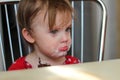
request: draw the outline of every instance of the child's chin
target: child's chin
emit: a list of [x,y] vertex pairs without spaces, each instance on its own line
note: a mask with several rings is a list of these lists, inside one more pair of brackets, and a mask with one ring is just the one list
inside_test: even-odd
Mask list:
[[61,55],[58,56],[66,56],[67,54],[67,52],[62,52],[58,53]]
[[58,52],[52,55],[52,57],[56,58],[65,57],[67,55],[67,51],[63,52]]

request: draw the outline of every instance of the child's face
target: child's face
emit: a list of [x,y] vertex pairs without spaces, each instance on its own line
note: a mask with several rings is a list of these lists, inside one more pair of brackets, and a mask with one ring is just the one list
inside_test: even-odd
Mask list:
[[63,57],[68,53],[66,52],[70,49],[71,41],[71,37],[70,33],[71,27],[72,18],[69,12],[69,14],[67,13],[62,13],[58,12],[56,16],[55,26],[54,26],[53,30],[51,30],[49,29],[48,20],[48,15],[47,13],[45,20],[44,17],[44,13],[46,12],[43,12],[41,13],[35,17],[34,21],[33,19],[33,24],[31,26],[32,32],[32,36],[35,41],[34,43],[35,49],[38,53],[42,53],[43,56],[46,56],[52,58],[58,58]]

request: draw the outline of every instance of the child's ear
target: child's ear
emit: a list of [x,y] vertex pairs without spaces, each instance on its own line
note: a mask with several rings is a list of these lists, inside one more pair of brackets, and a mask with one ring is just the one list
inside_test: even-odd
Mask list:
[[34,43],[36,41],[34,39],[30,33],[26,28],[23,28],[22,31],[23,36],[27,42],[28,41],[30,43]]

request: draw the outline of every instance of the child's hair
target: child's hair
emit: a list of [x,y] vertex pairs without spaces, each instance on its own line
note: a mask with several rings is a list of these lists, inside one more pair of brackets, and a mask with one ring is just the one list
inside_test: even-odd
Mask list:
[[47,12],[48,14],[48,20],[49,28],[52,29],[55,23],[56,15],[58,11],[61,12],[67,12],[71,13],[71,17],[72,16],[73,10],[72,8],[69,0],[21,0],[19,4],[18,13],[18,18],[19,24],[22,30],[22,28],[25,28],[30,29],[30,27],[34,18],[35,18],[38,12],[42,10],[46,9],[46,13],[44,17],[45,19]]

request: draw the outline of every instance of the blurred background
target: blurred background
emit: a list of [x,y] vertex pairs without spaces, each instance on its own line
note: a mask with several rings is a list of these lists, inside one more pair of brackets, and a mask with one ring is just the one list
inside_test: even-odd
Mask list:
[[[97,60],[98,53],[99,39],[100,35],[101,19],[102,13],[101,6],[100,6],[94,2],[92,1],[84,1],[84,51],[83,49],[84,56],[84,60],[83,60],[84,62],[88,61],[92,61]],[[105,43],[104,56],[104,60],[119,58],[120,56],[119,50],[120,52],[119,45],[120,45],[119,42],[119,29],[120,31],[119,27],[120,23],[119,25],[119,5],[120,1],[118,0],[102,0],[104,3],[106,7],[107,11],[107,21],[106,38]],[[80,29],[81,29],[80,27],[81,23],[79,21],[81,20],[78,20],[78,23],[76,20],[75,25],[75,52],[78,57],[78,52],[82,51],[80,49],[80,45],[77,43],[81,43],[78,41],[81,41],[80,32],[81,34]],[[81,14],[80,9],[81,5],[80,2],[76,2],[75,5],[75,9],[78,9],[75,11],[79,11],[76,13]],[[79,14],[79,19],[81,19],[81,17]]]
[[[99,42],[101,23],[102,15],[102,11],[101,6],[97,3],[93,1],[88,1],[84,0],[84,1],[82,4],[80,0],[76,0],[74,3],[74,7],[76,12],[75,17],[76,15],[74,22],[74,42],[73,46],[74,48],[73,55],[81,59],[81,29],[81,18],[83,18],[84,27],[83,32],[84,30],[83,45],[83,62],[99,61],[98,60],[98,56]],[[0,6],[0,70],[3,70],[3,59],[2,53],[4,53],[5,58],[6,68],[8,68],[12,62],[13,61],[17,59],[17,58],[21,56],[20,53],[24,54],[22,56],[26,55],[29,51],[29,47],[28,47],[20,34],[16,24],[15,13],[15,6],[11,5],[13,4],[6,5],[6,8],[2,3]],[[120,4],[120,0],[102,0],[104,3],[106,7],[107,11],[107,25],[105,41],[104,58],[104,60],[116,59],[120,58],[120,35],[119,37],[120,31],[120,11],[119,6],[120,8],[119,2]],[[9,23],[11,25],[9,25],[11,40],[11,45],[10,43],[9,36],[9,32],[7,28],[6,15],[6,10],[8,11]],[[81,11],[81,7],[83,6],[83,11],[84,15],[82,15]],[[12,58],[11,52],[12,54],[13,52],[14,60],[12,60],[11,56]],[[19,36],[20,38],[21,43],[19,45]],[[13,50],[12,52],[11,50],[11,46]],[[20,48],[21,47],[23,48]]]
[[[92,1],[84,1],[84,48],[83,52],[84,60],[82,61],[86,62],[91,61],[96,61],[98,57],[98,51],[100,32],[101,23],[101,19],[102,11],[100,6],[94,2]],[[120,58],[120,36],[119,38],[120,30],[120,21],[119,23],[120,17],[119,18],[120,13],[119,6],[120,1],[118,0],[102,0],[104,3],[106,7],[107,11],[107,24],[105,44],[104,55],[104,60],[106,60]],[[75,40],[76,38],[75,43],[75,55],[80,56],[77,54],[81,54],[79,52],[81,51],[80,46],[81,36],[80,38],[81,32],[80,33],[81,28],[80,27],[81,23],[79,21],[81,20],[78,20],[78,23],[76,20],[75,25]],[[75,4],[75,8],[78,14],[80,14],[81,14],[80,9],[81,5],[80,3],[82,2],[77,2],[76,0]],[[81,19],[81,16],[79,15],[79,19]]]

